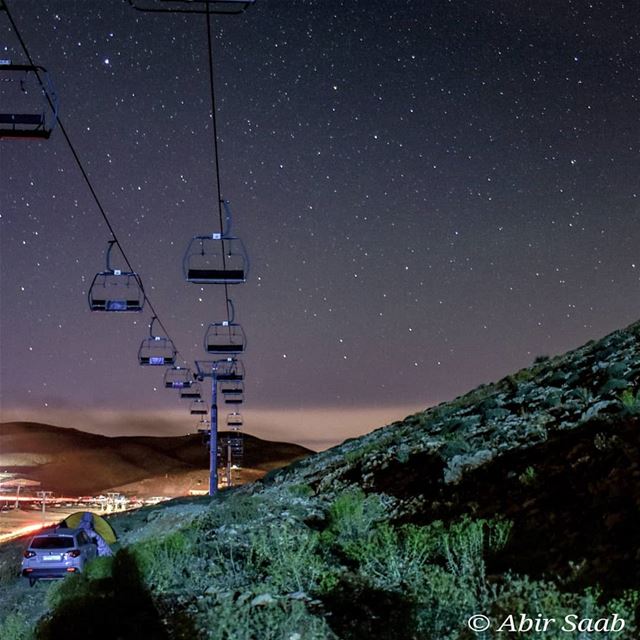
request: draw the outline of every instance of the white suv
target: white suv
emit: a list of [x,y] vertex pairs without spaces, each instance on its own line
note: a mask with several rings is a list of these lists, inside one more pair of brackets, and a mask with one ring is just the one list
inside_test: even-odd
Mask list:
[[22,576],[28,578],[31,587],[40,579],[54,579],[61,578],[71,573],[81,572],[84,568],[86,563],[97,556],[97,546],[82,529],[71,529],[59,528],[52,532],[36,535],[30,542],[28,548],[23,552],[22,569]]

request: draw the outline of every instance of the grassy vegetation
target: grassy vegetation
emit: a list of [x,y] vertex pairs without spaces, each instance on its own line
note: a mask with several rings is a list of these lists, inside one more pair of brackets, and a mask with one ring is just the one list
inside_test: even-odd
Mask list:
[[[52,612],[40,623],[34,636],[26,618],[19,612],[7,617],[0,628],[0,637],[9,640],[54,639],[65,628],[65,638],[108,637],[134,638],[138,628],[155,629],[153,638],[207,638],[218,640],[302,640],[380,638],[437,638],[441,640],[462,640],[469,637],[465,621],[477,611],[498,618],[514,611],[560,618],[568,613],[590,612],[602,616],[612,610],[631,621],[639,596],[633,592],[615,602],[601,603],[597,593],[564,593],[557,584],[512,575],[488,576],[486,558],[497,555],[510,539],[509,521],[464,518],[448,524],[437,521],[425,526],[393,523],[393,499],[352,487],[330,498],[310,495],[310,488],[284,490],[272,488],[215,501],[189,526],[124,547],[112,558],[97,559],[84,574],[72,576],[50,588],[46,599]],[[628,627],[623,634],[598,635],[603,639],[631,640],[636,632]],[[547,632],[544,639],[559,640],[564,637]],[[372,614],[378,623],[372,628]]]

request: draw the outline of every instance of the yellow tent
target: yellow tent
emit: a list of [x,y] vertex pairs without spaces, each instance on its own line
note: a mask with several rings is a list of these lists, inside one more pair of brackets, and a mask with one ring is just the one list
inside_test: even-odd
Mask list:
[[116,535],[110,524],[102,517],[96,513],[83,511],[74,513],[67,517],[63,522],[64,525],[69,528],[78,528],[83,519],[84,513],[90,513],[92,517],[90,521],[95,531],[109,544],[113,544],[116,540]]

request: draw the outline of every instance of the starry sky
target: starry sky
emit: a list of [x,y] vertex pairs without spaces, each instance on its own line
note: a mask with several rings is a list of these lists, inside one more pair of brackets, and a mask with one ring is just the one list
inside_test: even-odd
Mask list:
[[[640,272],[640,5],[616,0],[454,0],[258,0],[244,15],[213,18],[221,190],[234,211],[234,230],[244,241],[252,258],[249,282],[229,289],[248,338],[245,416],[249,432],[321,446],[449,398],[531,363],[536,356],[563,352],[638,319]],[[222,287],[190,285],[182,280],[181,259],[191,236],[218,230],[209,94],[205,16],[139,14],[123,0],[7,0],[33,58],[49,70],[59,97],[61,118],[119,238],[185,362],[202,359],[205,326],[226,316]],[[48,141],[0,140],[1,396],[3,419],[37,419],[107,433],[189,432],[196,422],[173,391],[162,389],[162,372],[137,365],[137,347],[147,335],[151,314],[98,314],[88,311],[86,292],[95,273],[102,270],[109,233],[58,129]],[[1,57],[26,62],[5,14],[0,13]],[[161,426],[159,416],[176,416],[171,426]]]

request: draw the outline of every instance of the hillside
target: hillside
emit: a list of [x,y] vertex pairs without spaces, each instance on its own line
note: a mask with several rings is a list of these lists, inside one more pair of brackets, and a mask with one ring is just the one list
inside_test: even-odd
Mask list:
[[[640,322],[565,355],[543,360],[502,380],[267,475],[263,480],[211,498],[180,500],[111,518],[121,540],[115,558],[96,563],[86,574],[47,588],[46,599],[29,594],[28,606],[5,566],[3,608],[14,628],[28,638],[38,617],[50,610],[37,627],[37,638],[135,637],[142,625],[150,638],[345,640],[458,640],[502,638],[636,640],[640,594]],[[521,615],[530,620],[549,619],[547,630],[514,628]],[[4,548],[5,559],[20,551],[16,545]]]
[[[208,452],[199,435],[193,434],[180,437],[108,437],[87,433],[74,429],[34,423],[0,423],[0,456],[3,471],[40,482],[42,487],[61,495],[80,495],[93,494],[113,489],[126,491],[140,495],[184,495],[192,488],[208,485]],[[245,453],[241,481],[255,480],[266,472],[309,454],[308,450],[298,445],[267,441],[245,434]]]
[[[514,523],[509,543],[497,568],[507,567],[533,575],[571,575],[572,585],[585,586],[595,582],[612,589],[640,586],[640,411],[640,322],[560,357],[538,359],[535,365],[472,392],[302,462],[286,472],[297,482],[309,483],[318,492],[353,482],[368,492],[381,492],[395,497],[395,518],[402,522],[427,523],[435,519],[450,520],[463,514],[481,518],[504,516]],[[571,567],[582,566],[576,573]]]

